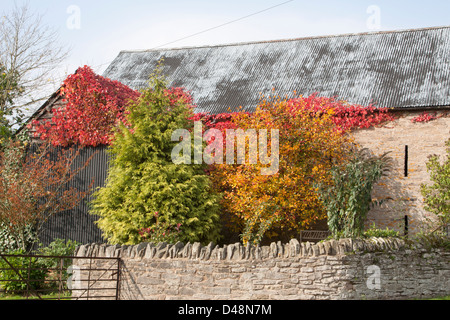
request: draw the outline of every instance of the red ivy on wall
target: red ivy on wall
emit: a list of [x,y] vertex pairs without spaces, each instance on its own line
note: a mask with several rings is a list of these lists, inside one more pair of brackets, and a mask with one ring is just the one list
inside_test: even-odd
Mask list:
[[372,105],[366,106],[355,104],[351,104],[328,97],[319,97],[315,94],[308,97],[301,97],[292,99],[287,102],[291,105],[292,112],[296,112],[299,107],[306,104],[305,108],[313,111],[316,113],[327,113],[332,115],[332,118],[338,129],[342,131],[347,131],[355,129],[359,129],[368,128],[379,125],[387,121],[391,121],[395,119],[393,115],[389,113],[387,108],[378,108]]
[[428,112],[423,112],[423,113],[416,117],[410,120],[414,123],[421,122],[428,122],[436,119],[440,117],[439,115],[438,117],[436,113],[429,114]]
[[[324,113],[331,114],[334,122],[338,130],[345,131],[349,131],[355,129],[359,129],[368,128],[379,125],[386,122],[395,120],[395,117],[391,114],[387,108],[378,108],[372,105],[365,106],[354,104],[350,104],[328,97],[319,97],[315,94],[305,97],[300,97],[287,100],[288,108],[293,115],[300,110],[310,110],[317,114]],[[239,112],[212,114],[204,113],[198,113],[192,119],[195,121],[202,121],[206,128],[215,128],[224,132],[225,129],[232,129],[236,127],[232,120]]]
[[31,125],[36,126],[36,131],[35,135],[44,140],[50,140],[53,145],[57,145],[66,146],[72,144],[77,144],[85,146],[94,146],[110,143],[112,128],[119,122],[126,122],[125,113],[125,107],[129,100],[136,100],[140,94],[138,91],[133,90],[119,82],[108,79],[94,73],[90,67],[85,66],[78,69],[76,73],[68,77],[64,82],[61,89],[61,95],[64,97],[65,107],[52,110],[53,118],[49,121],[41,122],[43,121],[34,120]]
[[[28,127],[35,126],[36,130],[35,135],[44,140],[48,140],[54,145],[67,146],[73,144],[88,146],[109,145],[113,136],[113,129],[119,123],[127,124],[126,113],[126,105],[131,101],[135,101],[139,98],[140,93],[119,82],[95,74],[90,67],[85,66],[78,69],[76,73],[68,77],[64,82],[61,89],[61,94],[64,98],[65,107],[52,110],[52,117],[50,121],[44,121],[34,120]],[[169,97],[171,105],[182,99],[189,105],[194,104],[191,95],[182,88],[177,87],[167,89],[165,94]]]

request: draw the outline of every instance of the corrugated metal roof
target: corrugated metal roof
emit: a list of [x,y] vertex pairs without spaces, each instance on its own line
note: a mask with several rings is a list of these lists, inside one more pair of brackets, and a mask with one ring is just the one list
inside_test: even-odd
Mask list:
[[282,96],[292,94],[294,90],[299,94],[307,95],[317,92],[322,96],[335,96],[353,103],[367,105],[373,101],[380,107],[412,108],[450,105],[450,27],[440,27],[423,29],[330,36],[200,47],[121,52],[106,70],[104,76],[121,82],[133,88],[138,89],[147,86],[149,76],[153,71],[159,59],[164,57],[164,72],[171,86],[181,86],[191,91],[198,106],[198,111],[206,111],[214,113],[226,112],[229,108],[233,110],[240,106],[249,111],[253,110],[258,102],[261,92],[267,96],[274,87],[276,93]]

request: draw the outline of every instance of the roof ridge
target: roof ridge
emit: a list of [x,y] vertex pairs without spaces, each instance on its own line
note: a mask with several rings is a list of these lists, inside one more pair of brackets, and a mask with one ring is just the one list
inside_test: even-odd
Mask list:
[[411,29],[388,30],[384,31],[374,31],[354,33],[349,33],[333,35],[324,35],[293,38],[280,39],[274,40],[264,40],[256,41],[238,42],[232,43],[211,45],[191,46],[182,47],[166,48],[141,49],[133,50],[121,50],[120,53],[133,53],[144,52],[167,51],[172,51],[188,49],[193,49],[210,48],[221,47],[236,46],[269,43],[286,42],[312,39],[331,38],[346,37],[366,35],[372,35],[398,33],[414,32],[434,30],[443,29],[449,29],[450,26],[436,26],[434,27],[427,27]]

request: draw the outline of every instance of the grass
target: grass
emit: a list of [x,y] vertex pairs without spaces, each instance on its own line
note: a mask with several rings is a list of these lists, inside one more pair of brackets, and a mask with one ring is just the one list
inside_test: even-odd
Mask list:
[[[27,297],[23,295],[11,294],[7,294],[3,293],[1,294],[0,295],[0,300],[39,300],[39,297],[35,296],[29,296]],[[41,298],[51,300],[49,299],[55,300],[59,300],[57,299],[64,300],[70,300],[71,295],[67,292],[61,294],[61,296],[57,293],[52,293],[44,295],[41,295]]]
[[428,299],[429,300],[450,300],[450,295],[448,296],[440,297]]

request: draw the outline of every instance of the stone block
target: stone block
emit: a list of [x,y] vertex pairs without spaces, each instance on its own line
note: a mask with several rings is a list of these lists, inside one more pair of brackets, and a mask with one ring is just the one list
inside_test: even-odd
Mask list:
[[282,243],[280,242],[282,241],[278,241],[276,244],[277,248],[277,255],[275,256],[282,257],[284,256],[284,247]]
[[276,243],[274,242],[273,241],[270,245],[270,257],[272,258],[276,258],[278,255],[278,248]]
[[229,287],[223,286],[221,287],[207,287],[203,288],[205,293],[209,295],[219,296],[228,295],[231,293],[231,289]]
[[267,246],[262,246],[261,249],[261,259],[266,259],[270,257],[271,253],[271,247]]
[[202,243],[196,242],[192,245],[192,250],[191,257],[192,259],[196,259],[200,257],[201,247],[202,247],[201,244]]
[[300,252],[300,244],[298,240],[294,238],[289,241],[289,247],[290,257],[296,257]]
[[165,281],[157,278],[154,278],[145,276],[141,276],[137,278],[136,282],[137,284],[148,285],[160,285],[165,283]]
[[212,242],[210,242],[206,248],[205,246],[205,253],[203,259],[205,260],[209,260],[211,257],[212,252],[214,248],[214,243]]
[[182,250],[182,254],[183,258],[187,258],[190,259],[192,255],[192,245],[191,243],[187,243]]

